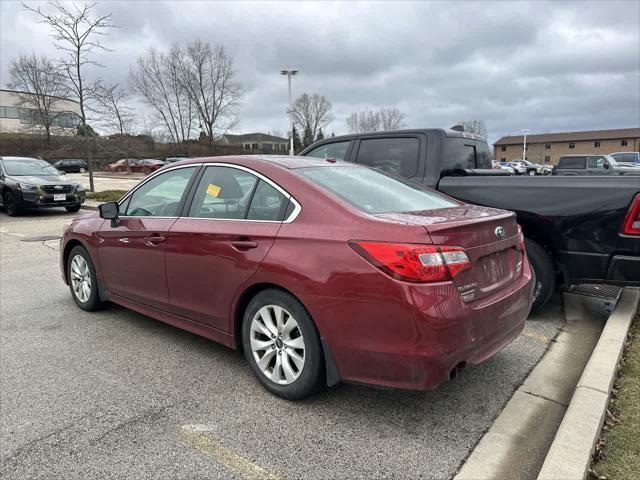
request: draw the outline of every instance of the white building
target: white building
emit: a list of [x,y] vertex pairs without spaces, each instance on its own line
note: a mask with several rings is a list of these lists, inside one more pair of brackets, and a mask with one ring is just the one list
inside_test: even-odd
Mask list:
[[[23,101],[25,95],[29,93],[0,89],[0,133],[44,133],[44,128],[38,120],[38,111]],[[74,135],[80,122],[80,108],[77,102],[67,99],[58,96],[51,109],[54,114],[50,132],[54,135]]]

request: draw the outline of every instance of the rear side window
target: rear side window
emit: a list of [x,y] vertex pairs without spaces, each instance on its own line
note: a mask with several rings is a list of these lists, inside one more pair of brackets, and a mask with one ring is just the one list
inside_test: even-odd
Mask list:
[[459,203],[434,191],[415,183],[374,170],[355,167],[318,167],[297,169],[297,173],[362,211],[369,214],[390,213],[431,210],[458,206]]
[[247,220],[275,221],[279,221],[283,220],[288,204],[288,199],[279,191],[267,182],[260,180],[252,199],[250,205],[247,215]]
[[356,160],[356,163],[367,165],[395,175],[411,178],[416,176],[418,172],[419,152],[420,143],[418,139],[413,137],[393,137],[391,138],[383,138],[367,139],[361,140]]
[[457,170],[472,169],[491,169],[491,154],[487,143],[482,141],[459,137],[450,137],[444,139],[442,157],[442,174],[445,175]]
[[563,169],[585,169],[586,159],[585,157],[562,157],[559,162],[558,168]]
[[207,167],[197,187],[189,212],[189,217],[229,219],[244,219],[246,214],[253,191],[258,181],[256,176],[243,170],[227,167],[213,166],[215,167]]
[[344,160],[349,146],[349,141],[344,142],[339,142],[322,145],[312,150],[304,156],[309,156],[313,157],[326,159],[327,158],[334,158],[340,160]]

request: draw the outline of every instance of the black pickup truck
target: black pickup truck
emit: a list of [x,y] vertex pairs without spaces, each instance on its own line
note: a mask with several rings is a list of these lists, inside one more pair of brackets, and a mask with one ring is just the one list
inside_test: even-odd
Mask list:
[[421,129],[348,135],[321,140],[302,151],[300,155],[339,159],[368,165],[418,182],[466,202],[511,210],[515,212],[525,235],[527,252],[537,278],[534,309],[544,305],[558,286],[580,283],[603,283],[640,286],[640,177],[624,176],[594,177],[570,177],[512,176],[491,168],[491,155],[485,139],[470,133],[453,129]]

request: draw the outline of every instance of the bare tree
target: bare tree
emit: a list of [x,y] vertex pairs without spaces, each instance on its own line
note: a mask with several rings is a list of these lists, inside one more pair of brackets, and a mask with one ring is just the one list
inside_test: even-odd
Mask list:
[[203,42],[198,39],[188,44],[183,52],[178,48],[174,46],[175,62],[179,70],[179,82],[195,106],[201,123],[201,127],[210,143],[218,136],[227,132],[236,122],[236,109],[239,104],[242,94],[240,85],[235,81],[235,72],[232,59],[225,51],[223,46],[212,47],[208,42]]
[[404,125],[404,119],[405,115],[396,108],[381,108],[376,111],[370,109],[350,114],[346,121],[350,133],[362,133],[380,131],[396,130],[400,128]]
[[178,144],[188,140],[193,130],[196,110],[190,97],[184,89],[180,80],[180,49],[175,45],[167,56],[151,48],[146,55],[139,57],[135,65],[131,67],[130,76],[132,90],[141,96],[144,102],[151,107],[165,126],[173,143]]
[[56,107],[61,102],[61,98],[66,92],[65,80],[59,68],[49,59],[44,56],[38,57],[33,53],[29,55],[21,55],[12,61],[9,73],[10,77],[9,88],[27,93],[19,93],[19,104],[32,110],[34,114],[30,120],[34,124],[43,126],[46,134],[47,143],[50,139],[50,131],[52,126],[57,121],[59,113]]
[[347,117],[346,122],[350,133],[363,133],[372,132],[380,130],[380,126],[381,122],[380,113],[369,109],[358,112],[354,112]]
[[[106,34],[110,29],[115,27],[111,19],[111,13],[102,16],[93,14],[95,3],[86,3],[81,7],[74,3],[68,7],[56,1],[47,3],[53,13],[45,13],[40,6],[34,8],[22,3],[25,9],[34,13],[40,18],[40,22],[49,26],[53,32],[54,44],[57,49],[64,52],[64,56],[60,61],[68,79],[70,90],[79,104],[81,115],[81,130],[84,136],[90,131],[87,127],[86,114],[88,97],[91,90],[84,77],[84,67],[89,64],[98,65],[91,57],[95,50],[108,50],[100,41],[100,37]],[[90,190],[94,191],[92,154],[89,147],[88,154],[88,161],[90,185]]]
[[393,130],[398,130],[404,126],[404,121],[405,115],[396,108],[381,108],[379,112],[380,117],[380,121],[382,130],[386,131]]
[[97,113],[102,124],[107,127],[110,131],[114,131],[120,134],[130,133],[132,127],[134,122],[134,116],[132,110],[128,105],[130,98],[130,92],[122,88],[117,84],[105,85],[101,83],[96,86],[93,93],[96,105],[93,109]]
[[327,126],[335,118],[331,112],[332,105],[325,97],[317,94],[309,95],[305,93],[298,98],[292,106],[294,123],[300,131],[308,131],[311,138],[316,138],[319,129]]
[[482,120],[469,120],[465,121],[461,121],[457,123],[463,126],[465,131],[479,135],[486,138],[488,133],[485,125]]

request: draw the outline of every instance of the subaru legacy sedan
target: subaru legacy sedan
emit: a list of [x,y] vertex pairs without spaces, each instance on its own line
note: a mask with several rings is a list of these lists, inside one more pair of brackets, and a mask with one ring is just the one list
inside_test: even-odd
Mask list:
[[465,204],[415,183],[351,163],[307,157],[261,156],[235,156],[184,160],[156,172],[116,202],[101,205],[98,213],[73,220],[61,240],[61,270],[75,303],[83,310],[96,310],[109,301],[242,351],[256,378],[271,392],[286,399],[302,399],[323,387],[346,381],[417,390],[433,389],[468,365],[478,364],[501,350],[521,332],[532,303],[532,273],[524,251],[523,237],[512,212]]

